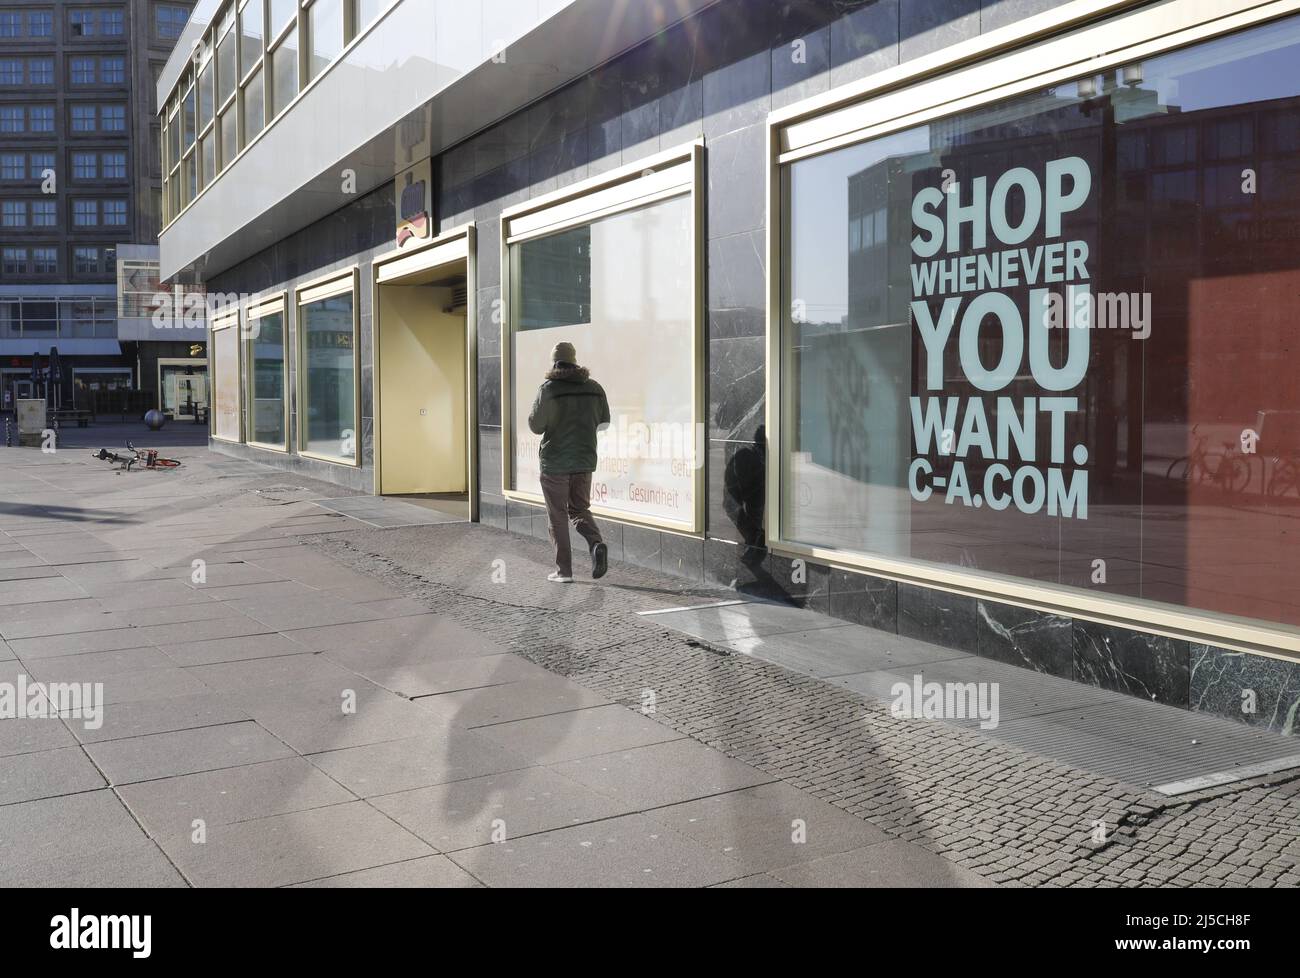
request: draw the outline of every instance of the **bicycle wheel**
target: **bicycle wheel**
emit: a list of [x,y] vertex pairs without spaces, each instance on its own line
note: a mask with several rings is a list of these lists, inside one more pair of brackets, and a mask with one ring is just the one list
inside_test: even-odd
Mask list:
[[157,458],[154,463],[155,467],[167,468],[178,467],[182,464],[181,461],[163,458]]
[[1166,471],[1166,479],[1178,481],[1186,481],[1189,470],[1189,458],[1185,456],[1171,462]]

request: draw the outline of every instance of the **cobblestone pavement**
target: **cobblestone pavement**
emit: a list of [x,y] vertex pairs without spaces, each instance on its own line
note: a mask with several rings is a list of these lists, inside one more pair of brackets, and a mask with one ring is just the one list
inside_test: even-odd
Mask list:
[[637,611],[727,598],[728,592],[688,586],[664,575],[620,564],[605,581],[558,588],[543,581],[550,557],[545,543],[491,528],[462,525],[402,531],[366,531],[310,541],[336,558],[376,575],[435,610],[495,637],[505,648],[635,709],[652,690],[658,721],[868,821],[896,838],[910,840],[996,882],[1035,885],[1295,886],[1300,883],[1300,773],[1294,772],[1171,799],[1047,760],[985,736],[939,723],[895,718],[882,706],[842,689],[746,656],[723,653],[636,616]]
[[1293,885],[1300,881],[1300,776],[1278,776],[1171,800],[1054,762],[963,728],[898,718],[853,692],[673,633],[638,612],[715,601],[730,594],[620,564],[599,584],[549,585],[546,543],[469,524],[374,529],[311,503],[347,491],[191,447],[174,449],[187,465],[174,472],[118,474],[83,451],[0,450],[0,682],[103,681],[104,726],[92,730],[76,720],[0,719],[0,882],[12,885],[854,885],[858,884]]

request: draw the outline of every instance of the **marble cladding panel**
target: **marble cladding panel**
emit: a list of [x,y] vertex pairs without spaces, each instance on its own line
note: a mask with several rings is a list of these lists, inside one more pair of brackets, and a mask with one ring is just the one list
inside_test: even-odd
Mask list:
[[1076,620],[1073,627],[1073,679],[1098,687],[1176,706],[1187,707],[1190,695],[1190,647],[1186,641],[1134,631],[1116,626]]
[[1073,679],[1072,618],[992,601],[978,600],[977,605],[977,620],[976,653],[983,657],[1064,678]]
[[971,653],[976,652],[976,598],[907,583],[898,583],[898,634]]
[[1232,719],[1275,733],[1290,736],[1300,736],[1300,662],[1233,651],[1202,644],[1191,644],[1190,709]]

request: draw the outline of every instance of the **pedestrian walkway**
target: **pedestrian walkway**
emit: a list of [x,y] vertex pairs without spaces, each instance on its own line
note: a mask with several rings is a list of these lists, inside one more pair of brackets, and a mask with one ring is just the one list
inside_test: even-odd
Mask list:
[[[7,449],[0,454],[0,683],[100,683],[104,692],[102,718],[0,718],[0,883],[17,886],[562,885],[817,885],[841,882],[911,885],[987,885],[980,875],[659,721],[652,701],[630,706],[515,654],[499,636],[440,611],[373,572],[341,563],[319,546],[328,537],[444,531],[437,525],[381,531],[313,504],[340,491],[197,449],[176,452],[186,465],[175,471],[120,473],[78,452]],[[503,541],[492,531],[461,525],[490,551]],[[648,590],[681,600],[672,582],[658,578]]]

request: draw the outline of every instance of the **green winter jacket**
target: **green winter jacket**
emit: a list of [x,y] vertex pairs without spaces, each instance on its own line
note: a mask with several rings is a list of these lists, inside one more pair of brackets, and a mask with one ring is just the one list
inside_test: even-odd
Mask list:
[[557,364],[548,373],[538,392],[529,415],[529,428],[543,437],[540,446],[540,467],[542,474],[555,475],[594,472],[597,464],[597,430],[610,423],[610,411],[604,389],[590,377],[588,369],[569,364]]

